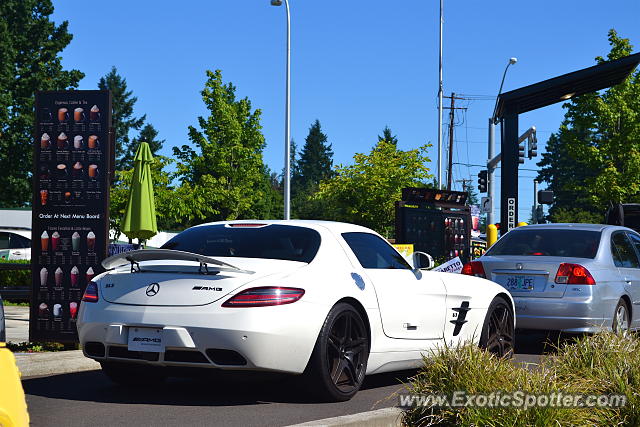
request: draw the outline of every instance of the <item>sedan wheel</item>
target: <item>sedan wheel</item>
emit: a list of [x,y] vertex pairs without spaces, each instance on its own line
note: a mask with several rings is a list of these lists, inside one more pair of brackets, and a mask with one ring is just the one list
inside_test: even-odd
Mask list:
[[338,401],[349,400],[360,388],[365,376],[369,350],[369,341],[366,326],[360,314],[350,304],[338,304],[330,311],[319,335],[311,357],[306,375],[314,388],[323,400]]
[[629,312],[627,308],[627,305],[624,300],[620,300],[617,305],[614,313],[614,317],[612,327],[613,332],[618,333],[625,333],[629,328]]
[[514,350],[514,321],[513,312],[506,301],[502,298],[498,297],[492,301],[487,312],[480,339],[480,346],[490,352],[500,357],[512,357]]

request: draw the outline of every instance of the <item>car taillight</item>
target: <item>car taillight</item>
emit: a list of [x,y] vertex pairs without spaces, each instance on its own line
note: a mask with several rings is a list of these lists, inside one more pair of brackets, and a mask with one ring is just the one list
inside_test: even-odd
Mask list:
[[461,273],[467,275],[479,277],[486,278],[485,272],[482,263],[479,261],[471,261],[463,266]]
[[92,281],[90,281],[87,286],[83,295],[82,300],[82,301],[87,302],[91,302],[93,303],[98,302],[99,297],[98,296],[98,287],[96,283]]
[[248,289],[237,294],[222,304],[222,307],[255,307],[270,306],[288,304],[298,301],[305,293],[304,289],[281,287],[257,287]]
[[579,264],[565,263],[561,263],[558,269],[555,279],[555,283],[560,284],[574,284],[595,285],[596,283],[593,277],[587,269]]

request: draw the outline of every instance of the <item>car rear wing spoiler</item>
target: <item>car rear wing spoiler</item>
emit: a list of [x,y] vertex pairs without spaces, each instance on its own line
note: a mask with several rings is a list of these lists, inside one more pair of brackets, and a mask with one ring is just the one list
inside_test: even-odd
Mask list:
[[164,260],[189,261],[200,263],[199,273],[205,274],[209,274],[209,265],[215,266],[214,271],[218,271],[223,270],[249,274],[253,274],[253,271],[244,270],[240,268],[211,257],[189,252],[167,249],[141,249],[122,253],[114,255],[103,260],[101,264],[105,269],[109,270],[131,263],[131,272],[140,271],[138,263],[143,261]]

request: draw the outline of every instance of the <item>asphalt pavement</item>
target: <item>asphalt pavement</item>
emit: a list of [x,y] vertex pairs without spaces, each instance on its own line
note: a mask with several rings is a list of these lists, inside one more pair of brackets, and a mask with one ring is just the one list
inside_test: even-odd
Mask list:
[[[159,426],[205,425],[212,426],[282,426],[357,413],[395,406],[397,401],[395,394],[404,388],[403,383],[407,383],[416,371],[408,371],[368,376],[362,389],[351,401],[339,403],[318,403],[308,398],[297,383],[285,377],[256,378],[250,375],[246,377],[171,379],[163,385],[150,388],[130,389],[112,384],[100,371],[83,372],[26,379],[23,383],[33,426],[110,426],[114,425]],[[542,348],[537,341],[540,336],[528,336],[522,339],[529,354],[518,353],[513,361],[535,368],[541,357]]]
[[17,306],[4,306],[6,333],[6,338],[8,342],[19,343],[28,341],[29,329],[29,307]]

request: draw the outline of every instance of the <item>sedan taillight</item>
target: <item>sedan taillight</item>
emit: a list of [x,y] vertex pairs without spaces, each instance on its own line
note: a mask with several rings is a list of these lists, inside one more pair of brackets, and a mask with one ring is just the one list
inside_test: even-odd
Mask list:
[[487,278],[481,261],[471,261],[464,265],[461,272],[463,274],[478,277]]
[[595,285],[596,283],[590,272],[584,267],[578,264],[566,263],[561,263],[558,269],[555,279],[555,283],[560,284],[572,284]]
[[98,287],[96,283],[92,281],[90,281],[87,286],[84,293],[83,298],[82,296],[82,301],[87,302],[91,302],[93,303],[98,302],[99,298],[98,293]]
[[222,307],[256,307],[280,305],[289,304],[298,301],[305,293],[304,289],[283,287],[257,287],[248,289],[237,294],[222,304]]

